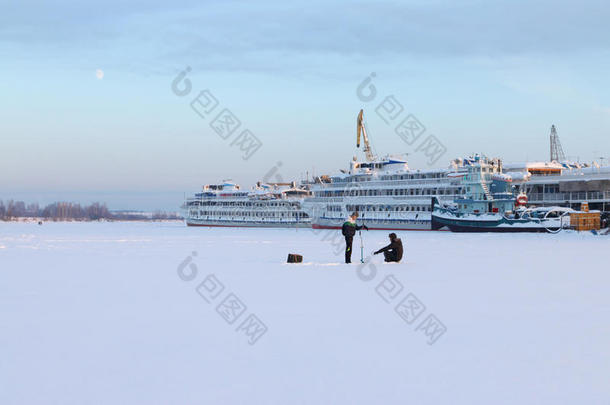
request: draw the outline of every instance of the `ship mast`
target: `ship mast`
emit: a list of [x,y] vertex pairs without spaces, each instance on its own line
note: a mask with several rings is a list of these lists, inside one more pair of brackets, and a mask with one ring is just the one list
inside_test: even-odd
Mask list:
[[377,159],[376,158],[373,153],[370,145],[369,140],[363,120],[363,110],[361,109],[358,115],[357,122],[357,147],[360,148],[360,138],[362,133],[364,144],[364,150],[366,157],[367,161],[371,162]]

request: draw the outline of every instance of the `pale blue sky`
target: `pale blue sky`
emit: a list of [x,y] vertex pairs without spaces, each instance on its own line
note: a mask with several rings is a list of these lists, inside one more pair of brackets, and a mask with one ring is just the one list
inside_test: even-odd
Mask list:
[[[355,150],[355,116],[364,107],[372,140],[378,153],[408,153],[412,168],[426,167],[426,158],[404,142],[373,111],[383,97],[392,94],[446,146],[447,152],[435,166],[445,166],[451,158],[477,152],[501,156],[507,161],[547,158],[549,125],[556,124],[566,155],[584,160],[610,155],[610,27],[610,5],[603,1],[564,2],[558,1],[528,1],[292,2],[190,1],[176,2],[111,0],[94,4],[69,0],[0,2],[0,133],[3,153],[0,162],[0,200],[25,194],[40,201],[60,195],[79,200],[104,196],[112,208],[170,208],[179,203],[184,191],[193,192],[205,183],[232,178],[247,187],[264,176],[277,161],[282,161],[281,175],[286,179],[299,179],[302,172],[333,172],[346,166]],[[246,162],[231,143],[220,138],[188,105],[202,89],[209,89],[264,145]],[[365,104],[356,97],[356,87],[371,71],[376,73],[377,100]],[[182,99],[171,92],[171,81],[188,65],[194,92]],[[152,193],[146,203],[130,204],[125,192]],[[104,71],[103,80],[96,77],[97,68]]]

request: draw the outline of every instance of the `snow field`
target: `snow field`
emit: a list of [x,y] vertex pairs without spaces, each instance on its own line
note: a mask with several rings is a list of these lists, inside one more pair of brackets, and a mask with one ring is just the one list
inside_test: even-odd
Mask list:
[[[610,404],[610,308],[608,258],[610,239],[589,234],[454,234],[446,232],[397,232],[405,246],[405,257],[400,264],[382,264],[382,255],[373,256],[371,265],[359,266],[360,240],[356,235],[351,266],[343,264],[342,246],[328,239],[341,240],[340,231],[270,229],[188,228],[179,222],[150,223],[0,223],[0,404],[71,404],[94,403],[133,404],[229,403],[308,404],[366,403],[469,404],[541,404]],[[366,254],[388,243],[387,231],[363,232]],[[240,326],[252,315],[265,326],[264,331]],[[284,264],[288,253],[303,254],[305,264]]]

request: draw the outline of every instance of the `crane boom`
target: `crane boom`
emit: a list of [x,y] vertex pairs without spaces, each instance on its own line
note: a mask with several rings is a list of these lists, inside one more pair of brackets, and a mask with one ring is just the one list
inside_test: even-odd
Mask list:
[[364,125],[363,118],[363,110],[361,109],[358,115],[357,122],[357,147],[360,148],[360,141],[361,133],[363,138],[364,144],[364,150],[366,157],[367,161],[371,162],[375,160],[375,156],[372,152],[367,133]]

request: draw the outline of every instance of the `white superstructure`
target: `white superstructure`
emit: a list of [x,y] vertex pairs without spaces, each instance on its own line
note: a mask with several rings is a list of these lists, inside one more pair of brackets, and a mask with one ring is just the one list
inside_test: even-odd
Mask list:
[[310,227],[310,219],[308,214],[303,211],[301,205],[303,198],[309,195],[308,191],[300,188],[296,188],[294,183],[283,183],[263,184],[259,183],[249,191],[241,190],[240,186],[230,181],[226,181],[221,184],[204,186],[202,191],[187,199],[184,206],[186,213],[186,225],[194,226],[255,227]]
[[313,195],[304,201],[304,207],[312,219],[312,228],[340,228],[348,215],[357,210],[360,215],[359,220],[371,229],[414,230],[431,230],[431,205],[432,197],[436,197],[441,201],[451,202],[456,196],[464,194],[459,182],[465,173],[464,164],[468,165],[468,160],[454,160],[448,169],[416,170],[410,169],[405,160],[389,157],[369,162],[362,162],[355,159],[351,162],[349,171],[331,176],[318,177],[308,185]]
[[561,205],[578,209],[581,203],[586,201],[592,209],[607,212],[610,208],[610,166],[601,166],[595,162],[591,163],[563,162],[547,162],[508,163],[503,166],[511,175],[521,175],[527,177],[522,190],[527,193],[529,203],[538,206],[550,206]]

